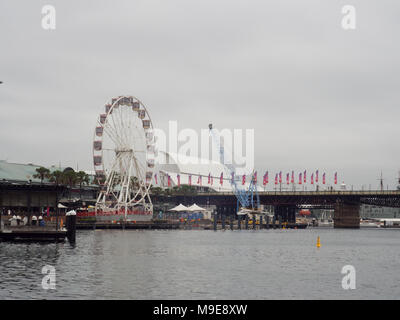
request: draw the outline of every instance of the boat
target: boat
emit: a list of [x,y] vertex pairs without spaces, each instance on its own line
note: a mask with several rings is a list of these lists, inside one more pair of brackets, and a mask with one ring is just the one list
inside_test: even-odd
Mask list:
[[360,228],[379,228],[381,227],[381,223],[379,221],[367,220],[360,219]]

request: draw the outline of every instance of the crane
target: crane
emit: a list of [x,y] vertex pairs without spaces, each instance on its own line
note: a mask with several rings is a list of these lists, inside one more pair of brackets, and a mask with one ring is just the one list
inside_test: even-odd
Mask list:
[[233,190],[237,199],[237,214],[245,214],[260,210],[260,203],[259,196],[257,188],[256,179],[254,171],[251,176],[251,180],[248,189],[244,188],[239,188],[236,179],[236,169],[233,164],[225,163],[225,155],[224,146],[221,145],[220,140],[220,136],[217,130],[213,128],[213,124],[209,124],[209,131],[216,146],[219,152],[220,162],[223,166],[228,172],[231,179],[229,180]]

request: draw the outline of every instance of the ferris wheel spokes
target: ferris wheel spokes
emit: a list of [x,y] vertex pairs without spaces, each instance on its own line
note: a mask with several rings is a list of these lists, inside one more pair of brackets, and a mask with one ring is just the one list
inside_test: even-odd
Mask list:
[[142,213],[142,217],[151,218],[152,204],[149,194],[154,165],[154,139],[152,123],[146,109],[138,99],[130,96],[121,96],[112,99],[111,104],[106,104],[106,113],[100,115],[93,145],[93,151],[95,171],[99,178],[104,177],[104,183],[96,204],[96,215],[105,213],[118,214],[123,214],[125,219],[133,213]]

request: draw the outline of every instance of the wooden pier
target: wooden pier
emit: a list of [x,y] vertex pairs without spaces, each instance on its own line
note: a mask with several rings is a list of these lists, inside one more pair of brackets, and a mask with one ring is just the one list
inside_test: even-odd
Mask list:
[[30,242],[64,242],[67,235],[67,231],[63,230],[55,230],[54,228],[34,226],[18,226],[14,227],[9,227],[0,231],[0,241]]
[[150,221],[148,222],[124,223],[123,222],[119,223],[101,222],[77,222],[76,229],[84,229],[88,230],[93,229],[136,229],[149,230],[149,229],[153,230],[180,229],[180,223],[173,222],[159,223]]

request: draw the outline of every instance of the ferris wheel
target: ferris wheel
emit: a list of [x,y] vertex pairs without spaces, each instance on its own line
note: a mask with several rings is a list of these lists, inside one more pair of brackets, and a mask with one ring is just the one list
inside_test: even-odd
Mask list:
[[93,145],[93,159],[96,178],[101,187],[96,204],[96,216],[120,215],[126,220],[128,216],[134,220],[147,220],[152,218],[153,207],[149,193],[153,176],[156,152],[155,147],[155,141],[153,125],[147,110],[140,100],[132,96],[121,96],[112,99],[111,103],[105,104],[105,113],[100,114],[95,130]]

